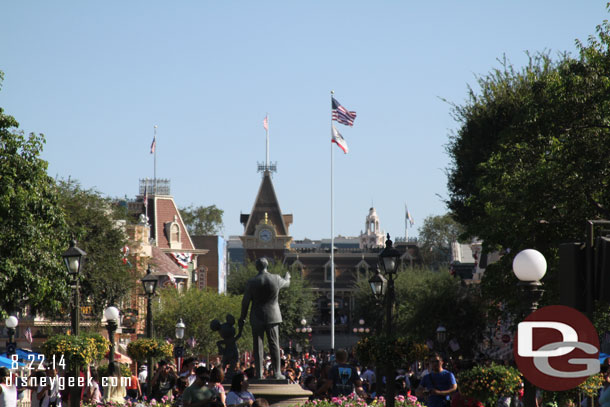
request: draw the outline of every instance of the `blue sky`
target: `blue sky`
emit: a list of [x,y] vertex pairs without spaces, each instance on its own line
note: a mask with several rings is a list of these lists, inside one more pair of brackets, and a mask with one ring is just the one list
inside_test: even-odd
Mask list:
[[403,237],[405,200],[416,223],[409,235],[416,235],[424,217],[446,213],[442,199],[447,197],[445,169],[450,165],[444,148],[452,131],[458,128],[444,99],[459,104],[466,100],[467,86],[475,84],[475,75],[489,72],[505,54],[516,67],[527,63],[526,51],[575,52],[574,39],[585,40],[607,16],[604,2],[543,0],[409,1],[226,1],[55,1],[5,1],[0,28],[0,68],[6,75],[0,95],[0,106],[19,121],[24,132],[44,133],[47,140],[43,156],[48,161],[50,176],[71,177],[112,197],[136,196],[139,178],[153,177],[153,159],[149,152],[154,124],[158,125],[157,176],[171,179],[172,192],[179,206],[215,204],[224,210],[225,235],[242,234],[239,212],[249,213],[261,180],[255,165],[265,159],[265,133],[261,123],[267,111],[270,115],[271,159],[279,164],[273,181],[283,212],[295,215],[291,233],[296,239],[330,237],[330,90],[345,107],[359,113],[353,128],[337,125],[351,149],[347,156],[334,147],[335,233],[343,235],[359,235],[371,202],[377,209],[383,230]]

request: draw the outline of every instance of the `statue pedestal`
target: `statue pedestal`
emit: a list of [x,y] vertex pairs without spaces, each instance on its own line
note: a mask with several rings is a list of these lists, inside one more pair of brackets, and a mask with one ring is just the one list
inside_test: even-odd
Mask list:
[[257,398],[263,398],[267,400],[272,407],[291,407],[298,406],[306,402],[312,394],[312,391],[304,390],[299,384],[288,384],[288,380],[249,380],[249,386],[248,390]]

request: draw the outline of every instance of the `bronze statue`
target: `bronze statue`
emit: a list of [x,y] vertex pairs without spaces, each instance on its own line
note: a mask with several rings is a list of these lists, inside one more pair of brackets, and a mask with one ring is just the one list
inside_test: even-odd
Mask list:
[[248,280],[242,303],[242,309],[238,324],[241,332],[251,302],[250,321],[252,329],[254,353],[257,379],[263,378],[264,342],[265,332],[267,336],[275,379],[285,379],[280,369],[279,325],[282,321],[278,300],[280,289],[289,286],[291,273],[287,272],[285,278],[267,271],[268,263],[267,259],[261,258],[256,261],[258,275]]
[[211,322],[210,327],[212,331],[218,331],[223,340],[217,342],[218,351],[223,357],[221,366],[224,371],[226,367],[226,378],[232,378],[237,369],[236,368],[239,357],[239,352],[237,346],[237,340],[242,336],[242,330],[241,328],[236,336],[234,327],[235,319],[231,314],[227,314],[225,324],[216,319]]

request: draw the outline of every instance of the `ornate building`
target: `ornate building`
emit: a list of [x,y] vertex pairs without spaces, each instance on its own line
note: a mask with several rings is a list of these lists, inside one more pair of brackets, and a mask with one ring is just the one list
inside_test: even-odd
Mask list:
[[381,232],[379,218],[374,207],[371,207],[365,221],[365,229],[363,233],[361,230],[360,238],[360,248],[363,249],[373,248],[384,247],[385,241],[385,232]]
[[292,238],[289,234],[289,227],[292,223],[294,217],[290,214],[284,215],[281,210],[279,204],[271,178],[271,172],[267,169],[263,171],[263,177],[252,210],[250,214],[241,214],[240,221],[244,226],[244,233],[240,238],[248,259],[253,260],[260,257],[267,257],[281,260],[289,249]]

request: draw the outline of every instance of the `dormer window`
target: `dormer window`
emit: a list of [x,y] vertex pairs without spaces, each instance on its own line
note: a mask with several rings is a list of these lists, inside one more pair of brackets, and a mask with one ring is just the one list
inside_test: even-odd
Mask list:
[[176,214],[173,221],[165,223],[165,232],[168,239],[168,242],[171,249],[182,249],[181,236],[181,231],[180,227],[178,223],[178,218]]

